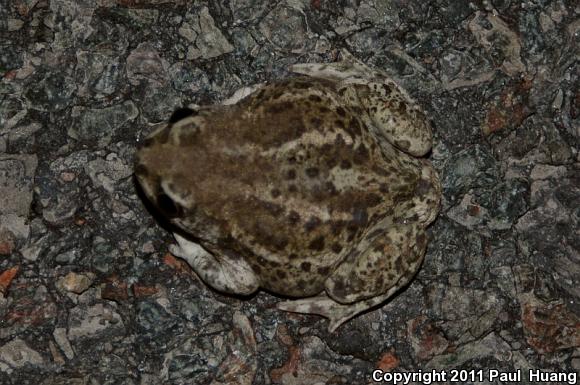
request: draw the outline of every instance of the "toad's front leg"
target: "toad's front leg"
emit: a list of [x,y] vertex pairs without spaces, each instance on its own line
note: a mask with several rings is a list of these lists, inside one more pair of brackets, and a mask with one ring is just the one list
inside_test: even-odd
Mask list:
[[205,283],[217,290],[225,293],[243,295],[251,294],[257,290],[259,286],[258,278],[249,264],[242,258],[232,258],[225,256],[221,256],[211,254],[198,244],[183,237],[174,232],[174,236],[180,246],[174,245],[170,246],[171,253],[185,260]]

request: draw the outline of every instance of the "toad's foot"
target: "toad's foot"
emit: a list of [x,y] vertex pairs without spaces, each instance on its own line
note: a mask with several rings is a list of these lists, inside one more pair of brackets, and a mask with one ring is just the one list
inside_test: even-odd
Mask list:
[[390,289],[388,293],[362,301],[351,304],[341,304],[324,295],[303,299],[293,300],[281,302],[277,304],[277,308],[284,311],[306,314],[316,314],[328,318],[330,322],[327,330],[332,333],[341,325],[358,314],[359,314],[382,303],[392,294]]
[[369,79],[377,76],[384,77],[378,72],[372,69],[362,62],[357,59],[345,49],[340,50],[341,61],[330,63],[303,63],[291,65],[289,69],[292,72],[313,77],[321,78],[333,81],[343,81],[351,79]]

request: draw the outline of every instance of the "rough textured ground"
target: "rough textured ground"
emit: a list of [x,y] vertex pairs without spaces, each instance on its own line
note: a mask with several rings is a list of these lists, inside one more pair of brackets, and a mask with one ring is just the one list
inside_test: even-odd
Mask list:
[[[143,0],[0,0],[0,384],[367,384],[373,369],[408,371],[494,368],[504,370],[536,368],[572,373],[580,372],[580,267],[578,142],[580,126],[580,6],[576,0],[492,1],[418,0],[231,0],[227,1]],[[137,140],[168,118],[174,108],[189,103],[206,104],[220,101],[241,86],[288,76],[287,65],[300,61],[334,61],[338,48],[346,48],[362,60],[389,73],[409,90],[434,120],[436,144],[431,156],[444,184],[444,210],[429,231],[431,240],[425,263],[413,284],[382,307],[359,317],[329,336],[324,318],[286,314],[273,309],[277,298],[261,293],[247,299],[230,298],[208,290],[183,262],[166,253],[172,237],[156,223],[135,193],[131,167]]]

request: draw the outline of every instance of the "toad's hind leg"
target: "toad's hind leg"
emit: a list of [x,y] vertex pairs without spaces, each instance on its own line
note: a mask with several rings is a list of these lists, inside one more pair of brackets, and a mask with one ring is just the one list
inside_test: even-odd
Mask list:
[[174,233],[175,238],[180,246],[171,245],[170,248],[171,253],[187,261],[200,278],[210,286],[215,289],[225,293],[243,295],[251,294],[257,290],[259,285],[258,279],[250,265],[242,258],[233,258],[225,256],[214,256],[203,248],[198,244],[183,237],[178,234]]
[[355,58],[345,50],[341,50],[341,61],[333,63],[311,63],[297,64],[290,67],[291,72],[332,81],[336,84],[336,90],[345,105],[365,110],[370,119],[369,123],[374,128],[373,133],[380,138],[384,138],[400,149],[414,156],[422,156],[430,151],[432,144],[432,134],[431,125],[423,111],[407,92],[383,72],[374,70]]
[[316,314],[327,318],[330,320],[328,327],[329,332],[333,332],[342,324],[359,314],[367,310],[379,305],[390,297],[400,287],[393,287],[385,294],[352,304],[342,304],[335,301],[326,295],[319,296],[308,298],[281,302],[277,304],[277,308],[284,311],[306,314]]
[[[319,314],[330,319],[329,331],[333,331],[343,323],[356,315],[383,302],[411,280],[421,264],[427,243],[424,229],[416,223],[408,224],[391,223],[386,226],[382,225],[386,230],[372,239],[361,242],[358,249],[353,251],[332,274],[326,281],[326,295],[294,301],[283,302],[278,305],[280,309],[293,312]],[[377,233],[376,229],[370,229],[369,233]]]
[[374,134],[387,140],[401,150],[414,156],[422,156],[428,153],[432,146],[432,131],[430,122],[421,108],[403,89],[390,79],[385,79],[379,82],[373,81],[365,85],[359,84],[348,84],[343,87],[353,88],[359,99],[362,106],[366,109],[374,127]]

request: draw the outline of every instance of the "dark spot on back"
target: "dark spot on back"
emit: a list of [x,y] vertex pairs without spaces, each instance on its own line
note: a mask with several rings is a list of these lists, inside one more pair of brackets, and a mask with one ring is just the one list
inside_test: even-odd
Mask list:
[[301,262],[300,269],[303,271],[310,272],[311,268],[311,264],[308,262],[303,262],[302,264]]
[[332,244],[331,248],[333,252],[338,254],[339,253],[342,251],[343,247],[342,245],[336,242]]
[[421,196],[428,193],[432,187],[428,180],[424,180],[426,179],[421,179],[417,184],[415,188],[415,193],[419,196]]
[[374,167],[373,165],[372,171],[378,175],[383,176],[389,176],[390,174],[390,172],[386,170],[381,167],[375,165]]
[[399,102],[397,108],[397,112],[399,112],[401,114],[405,114],[407,111],[407,107],[405,103],[401,102]]
[[346,293],[345,292],[345,286],[342,280],[333,280],[334,286],[332,291],[334,295],[335,296],[339,298],[344,298]]
[[338,192],[336,189],[336,188],[332,182],[329,181],[325,183],[325,187],[327,192],[331,195],[334,196],[338,194]]
[[328,169],[330,169],[334,168],[338,161],[338,158],[336,154],[332,152],[327,152],[332,150],[328,148],[327,144],[326,144],[321,148],[322,152],[320,152],[324,154],[328,157],[325,160]]
[[376,287],[378,291],[379,289],[384,287],[384,277],[383,275],[379,275],[379,277],[376,282],[375,287]]
[[263,89],[262,87],[258,92],[253,95],[254,100],[258,100],[263,98],[265,91],[264,87]]
[[367,207],[373,207],[381,203],[382,202],[382,198],[377,194],[373,193],[370,193],[365,196],[365,203]]
[[320,225],[322,223],[320,219],[317,217],[311,216],[306,222],[304,225],[304,229],[306,232],[310,232]]
[[407,216],[407,220],[412,222],[416,222],[418,219],[419,218],[417,213],[416,213],[412,215],[408,217]]
[[341,169],[350,169],[352,166],[351,162],[348,160],[345,159],[341,161],[340,166]]
[[333,235],[339,235],[342,231],[345,225],[344,222],[340,221],[335,221],[331,223],[331,230]]
[[320,96],[316,95],[309,95],[308,99],[311,101],[316,103],[317,102],[321,102],[322,100]]
[[357,136],[361,135],[361,126],[358,120],[359,119],[352,118],[350,120],[348,128],[351,135]]
[[288,170],[286,179],[291,180],[295,179],[296,177],[296,171],[293,169],[289,170]]
[[336,110],[336,113],[342,117],[344,117],[346,115],[346,111],[342,107],[338,107]]
[[319,175],[319,169],[314,167],[310,167],[305,170],[307,176],[311,178],[313,178]]
[[398,257],[400,258],[396,258],[395,263],[395,271],[399,273],[402,273],[403,271],[403,263],[402,258]]
[[282,112],[288,111],[289,109],[293,108],[293,104],[292,103],[287,101],[283,101],[283,102],[272,103],[267,106],[266,111],[267,113],[276,114]]
[[375,229],[367,235],[367,239],[371,240],[378,236],[383,234],[386,231],[383,229]]
[[[288,239],[276,232],[269,228],[265,226],[258,220],[256,220],[253,225],[253,229],[252,230],[256,241],[263,245],[271,245],[277,250],[281,250],[285,249],[288,244]],[[265,265],[274,266],[279,264],[273,261],[268,261],[262,258],[263,261],[259,261],[261,265]]]
[[298,223],[300,220],[300,215],[295,211],[293,210],[289,212],[288,217],[289,222],[294,225]]
[[276,198],[280,196],[281,194],[280,190],[276,188],[274,188],[271,190],[271,194],[273,198]]
[[[350,107],[352,111],[354,116],[361,116],[363,113],[363,109],[360,107],[354,106],[352,106]],[[358,124],[358,121],[357,122]]]
[[355,151],[355,154],[353,160],[355,164],[361,164],[367,161],[369,157],[369,154],[367,149],[365,145],[361,143]]
[[293,85],[294,88],[299,89],[306,89],[310,88],[311,84],[309,82],[305,81],[303,81],[295,80],[292,85]]
[[264,201],[259,201],[258,205],[260,206],[273,217],[278,217],[283,214],[285,210],[283,206],[275,203]]
[[308,247],[310,250],[319,251],[323,250],[324,246],[324,237],[322,236],[320,236],[311,241]]
[[421,233],[417,235],[417,244],[420,245],[425,245],[427,241],[427,238],[425,233],[421,232]]
[[[218,238],[217,243],[221,249],[231,249],[235,246],[233,246],[236,242],[232,236],[228,235],[223,237]],[[235,253],[237,254],[232,255],[232,258],[243,258],[242,254],[237,255],[239,254]]]
[[366,209],[361,207],[358,207],[353,209],[353,214],[352,223],[358,227],[364,226],[367,224],[368,220],[368,215]]
[[316,117],[311,117],[310,120],[311,124],[318,128],[322,125],[322,121],[321,119]]
[[285,94],[285,90],[283,87],[277,86],[279,87],[274,88],[270,94],[269,95],[269,100],[273,101],[279,98],[283,95]]

